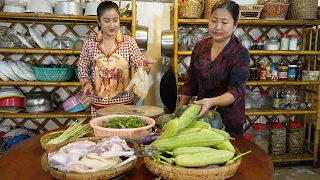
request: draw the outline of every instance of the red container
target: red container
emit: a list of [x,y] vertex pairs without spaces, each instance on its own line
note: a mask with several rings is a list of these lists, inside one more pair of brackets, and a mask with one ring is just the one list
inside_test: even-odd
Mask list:
[[0,106],[3,107],[21,107],[23,106],[23,102],[24,98],[22,97],[8,97],[4,98],[1,98],[0,101]]

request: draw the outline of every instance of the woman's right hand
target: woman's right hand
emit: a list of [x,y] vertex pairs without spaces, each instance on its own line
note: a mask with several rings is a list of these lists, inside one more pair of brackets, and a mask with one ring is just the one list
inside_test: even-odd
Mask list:
[[87,94],[87,91],[91,96],[93,93],[93,88],[90,82],[88,82],[84,85],[83,89],[83,93],[86,94]]

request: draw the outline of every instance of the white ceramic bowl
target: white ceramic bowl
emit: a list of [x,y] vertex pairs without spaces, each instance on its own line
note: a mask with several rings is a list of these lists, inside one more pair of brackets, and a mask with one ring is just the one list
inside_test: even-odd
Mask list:
[[97,15],[97,8],[100,3],[101,2],[91,2],[87,4],[84,15],[89,16],[93,16]]
[[6,4],[5,4],[3,8],[3,12],[17,12],[15,13],[24,12],[25,10],[25,6],[21,4],[17,3],[8,3]]

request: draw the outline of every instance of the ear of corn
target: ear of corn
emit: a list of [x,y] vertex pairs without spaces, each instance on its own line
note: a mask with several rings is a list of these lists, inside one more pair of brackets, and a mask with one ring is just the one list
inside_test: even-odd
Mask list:
[[208,151],[190,154],[185,154],[179,155],[175,157],[175,163],[180,166],[187,167],[198,167],[216,164],[219,164],[224,163],[233,158],[234,154],[232,152],[225,150],[210,150],[212,151]]
[[214,128],[211,128],[211,130],[223,136],[228,139],[230,139],[230,134],[228,132]]
[[197,121],[193,120],[186,128],[197,128],[210,129],[211,127],[211,125],[207,123],[199,121]]
[[215,150],[215,149],[208,147],[182,147],[178,148],[173,149],[173,151],[172,152],[174,157],[175,157],[179,155],[186,154],[190,154],[202,152],[208,151]]
[[200,112],[201,108],[201,106],[196,104],[191,105],[188,109],[187,108],[184,112],[179,118],[179,130],[181,130],[187,127],[193,120],[198,114]]
[[223,150],[227,150],[233,153],[234,155],[235,153],[235,151],[234,146],[229,142],[231,141],[226,140],[228,141],[224,141],[220,143],[213,145],[213,147],[217,148],[215,149]]
[[170,121],[170,125],[151,145],[152,145],[158,141],[162,140],[163,139],[169,138],[175,136],[178,132],[178,118],[173,119],[175,120]]
[[203,129],[198,132],[183,134],[168,138],[159,140],[152,143],[153,146],[160,148],[164,150],[170,150],[181,147],[191,147],[189,146],[197,147],[201,147],[212,146],[219,143],[227,139],[220,135],[209,130],[207,130]]

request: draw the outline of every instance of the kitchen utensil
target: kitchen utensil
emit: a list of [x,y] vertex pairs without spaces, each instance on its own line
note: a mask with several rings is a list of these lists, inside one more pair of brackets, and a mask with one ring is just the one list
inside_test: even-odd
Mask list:
[[15,88],[3,88],[5,89],[0,89],[0,98],[13,97],[24,97],[23,93],[19,90]]
[[79,104],[80,104],[79,98],[82,96],[82,93],[77,93],[77,94],[67,99],[63,104],[63,108],[66,112],[67,111],[75,107]]
[[55,4],[55,14],[61,14],[78,15],[83,15],[83,11],[82,6],[80,3],[72,1],[57,1]]
[[52,14],[53,12],[53,10],[51,2],[48,0],[28,0],[27,7],[25,11],[23,12],[28,13],[41,13]]
[[47,42],[41,37],[41,33],[36,29],[30,26],[28,26],[28,29],[31,36],[38,46],[42,48],[49,48],[49,46]]
[[18,66],[16,62],[14,61],[8,61],[9,66],[17,76],[18,76],[22,79],[25,80],[29,80],[29,79]]
[[120,97],[129,92],[130,91],[125,90],[120,92],[115,96],[113,98],[115,99]]
[[147,105],[114,105],[116,106],[111,106],[99,109],[97,112],[97,116],[101,116],[114,115],[124,115],[128,114],[133,115],[146,116],[151,118],[154,119],[158,118],[160,115],[164,114],[164,109],[159,107]]
[[47,104],[39,106],[35,106],[31,107],[27,106],[24,106],[26,112],[31,113],[41,113],[50,112],[54,110],[52,103],[48,103],[50,104]]
[[80,103],[84,105],[85,106],[89,106],[91,102],[91,101],[90,97],[85,94],[83,94],[83,95],[79,97],[79,99]]
[[22,33],[18,32],[17,31],[17,36],[22,43],[27,47],[30,48],[34,48],[34,46],[29,43],[26,39],[26,38]]
[[16,75],[15,74],[11,68],[9,66],[8,62],[3,60],[1,60],[0,63],[0,71],[6,75],[8,77],[14,81],[20,81],[21,78]]
[[0,107],[0,113],[17,113],[22,111],[25,109],[22,107]]
[[74,40],[68,37],[63,37],[62,36],[54,38],[51,44],[52,44],[52,48],[57,49],[73,49],[74,44]]
[[25,96],[24,107],[36,107],[48,104],[51,104],[52,106],[52,101],[53,103],[52,97],[50,93],[45,91],[37,91],[35,92],[31,92],[29,93]]
[[139,25],[137,25],[136,28],[136,39],[135,39],[140,50],[142,51],[146,51],[148,46],[148,27]]
[[3,81],[9,81],[10,79],[4,74],[0,71],[0,79]]
[[33,66],[34,70],[36,79],[40,81],[61,81],[63,82],[68,81],[72,79],[74,73],[74,69],[70,67],[64,68],[46,68]]
[[28,77],[28,80],[32,80],[30,81],[36,80],[36,78],[34,74],[34,70],[31,67],[31,66],[24,62],[20,61],[16,61],[18,68],[23,72],[26,77]]
[[84,15],[87,16],[96,16],[97,14],[97,8],[100,3],[101,2],[89,2],[86,6],[85,12]]
[[182,59],[178,65],[178,73],[181,75],[185,73],[187,71],[190,64],[191,58],[191,56],[186,56],[188,57],[183,57],[183,61]]
[[173,113],[175,109],[177,101],[177,87],[175,75],[173,70],[172,65],[169,70],[165,73],[161,79],[160,86],[160,95],[162,102],[170,112],[171,113]]
[[22,4],[16,3],[6,3],[3,8],[3,12],[15,12],[17,13],[25,11],[25,7],[27,7]]
[[[122,17],[126,12],[129,8],[130,7],[130,3],[128,3],[125,7],[125,9],[124,7],[120,13],[120,17]],[[119,5],[119,7],[120,7],[120,6]]]
[[173,44],[174,37],[173,39],[174,34],[172,30],[166,30],[161,32],[161,54],[164,56],[172,57],[173,56],[174,42]]
[[67,111],[70,112],[72,113],[73,112],[79,112],[84,110],[88,108],[89,107],[91,106],[89,105],[86,106],[81,103],[71,109]]
[[3,107],[19,107],[23,106],[23,99],[25,98],[21,97],[7,97],[5,98],[0,98],[0,106]]

